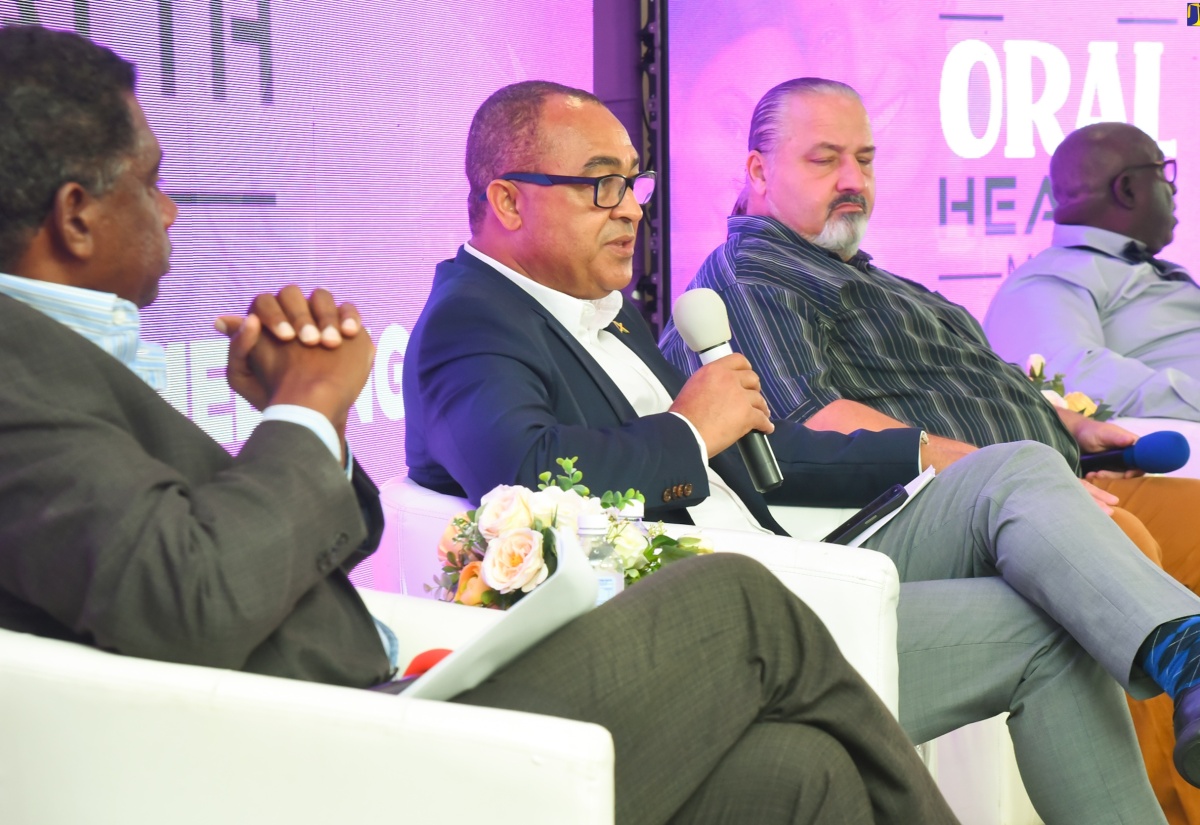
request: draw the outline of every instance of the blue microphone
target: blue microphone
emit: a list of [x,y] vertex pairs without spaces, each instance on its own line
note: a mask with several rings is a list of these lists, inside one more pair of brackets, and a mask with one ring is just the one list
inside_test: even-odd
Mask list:
[[1174,431],[1160,431],[1143,436],[1130,447],[1083,455],[1080,460],[1083,473],[1106,470],[1123,471],[1134,469],[1152,473],[1167,473],[1178,469],[1186,464],[1190,457],[1190,448],[1187,440],[1181,433]]

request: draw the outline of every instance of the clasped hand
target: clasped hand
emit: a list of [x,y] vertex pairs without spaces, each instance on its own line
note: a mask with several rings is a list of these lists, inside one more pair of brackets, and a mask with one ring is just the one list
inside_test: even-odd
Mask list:
[[261,294],[254,299],[246,316],[221,316],[215,320],[216,329],[231,338],[227,366],[227,379],[232,389],[258,410],[274,404],[294,404],[316,410],[329,418],[342,438],[349,409],[367,381],[374,355],[374,347],[355,306],[349,302],[338,305],[329,291],[317,288],[307,300],[298,286],[287,285],[277,295]]

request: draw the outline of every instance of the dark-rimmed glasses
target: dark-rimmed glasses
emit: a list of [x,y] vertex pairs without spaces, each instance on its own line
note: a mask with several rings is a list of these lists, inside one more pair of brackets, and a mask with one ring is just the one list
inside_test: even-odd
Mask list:
[[1177,164],[1176,159],[1171,158],[1158,162],[1142,164],[1131,166],[1124,169],[1115,177],[1110,185],[1110,188],[1121,176],[1130,171],[1146,168],[1156,168],[1161,170],[1162,176],[1165,181],[1171,184],[1175,184],[1177,169]]
[[[594,204],[599,208],[615,208],[622,202],[627,191],[632,188],[636,202],[643,205],[651,198],[655,190],[656,178],[655,171],[646,171],[633,176],[611,174],[598,177],[568,176],[538,173],[516,172],[500,175],[499,180],[523,182],[542,186],[563,185],[588,185],[594,188]],[[486,194],[481,194],[481,199],[486,199]]]

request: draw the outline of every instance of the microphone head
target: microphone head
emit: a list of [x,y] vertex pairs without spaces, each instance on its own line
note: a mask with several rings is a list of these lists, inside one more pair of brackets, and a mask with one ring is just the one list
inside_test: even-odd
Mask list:
[[730,341],[732,337],[726,308],[721,298],[715,291],[705,288],[688,289],[676,302],[672,312],[674,324],[687,346],[694,352],[701,352]]
[[1133,467],[1152,473],[1165,473],[1174,471],[1187,464],[1190,457],[1190,446],[1185,436],[1175,431],[1160,431],[1142,436],[1135,444],[1125,450],[1126,462]]

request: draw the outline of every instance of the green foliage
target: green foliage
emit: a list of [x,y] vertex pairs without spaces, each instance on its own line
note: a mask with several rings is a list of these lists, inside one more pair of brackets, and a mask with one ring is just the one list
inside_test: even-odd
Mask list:
[[575,469],[574,463],[578,460],[577,456],[570,458],[556,458],[556,463],[562,468],[563,474],[552,477],[549,470],[539,474],[538,490],[544,490],[555,485],[565,491],[575,491],[578,495],[586,497],[591,495],[589,488],[579,483],[583,477],[582,472]]
[[646,563],[642,568],[627,569],[625,573],[625,586],[630,586],[643,578],[661,569],[664,565],[712,551],[703,547],[700,536],[686,536],[676,539],[663,533],[663,526],[661,522],[649,528],[649,544],[643,552]]
[[1066,393],[1064,382],[1064,374],[1060,373],[1056,373],[1051,379],[1046,379],[1042,371],[1036,373],[1029,376],[1037,391],[1050,390],[1055,392],[1064,397]]
[[618,510],[624,509],[630,502],[635,501],[645,504],[645,499],[642,493],[630,487],[625,493],[613,491],[606,491],[601,497],[601,505],[606,509],[614,508]]

